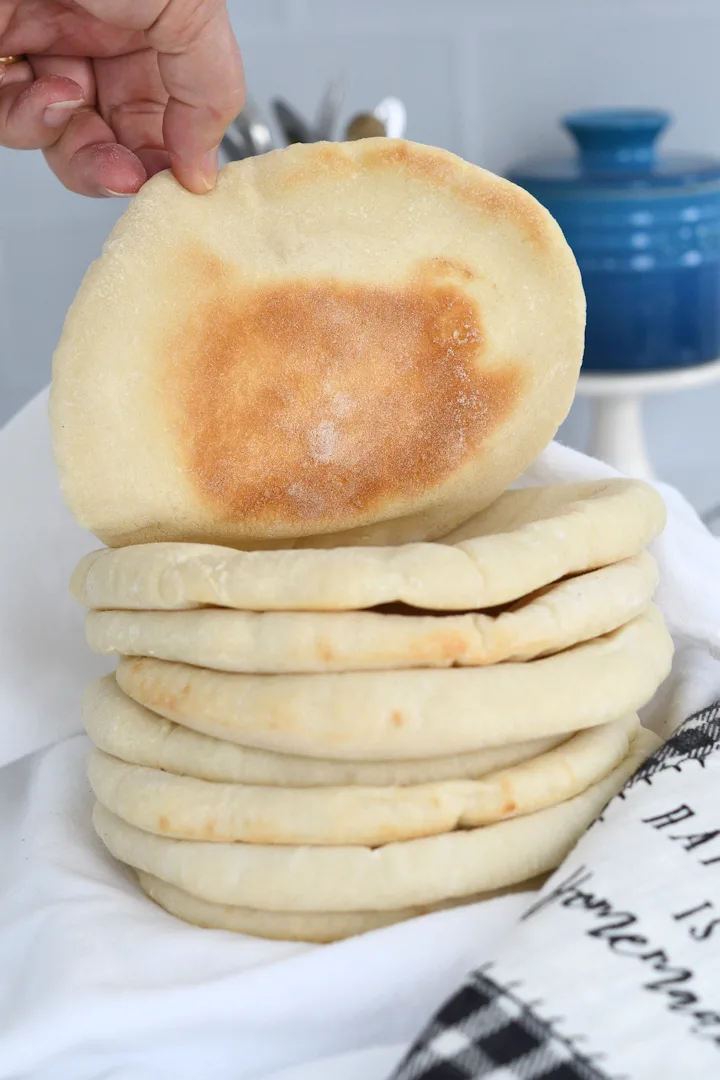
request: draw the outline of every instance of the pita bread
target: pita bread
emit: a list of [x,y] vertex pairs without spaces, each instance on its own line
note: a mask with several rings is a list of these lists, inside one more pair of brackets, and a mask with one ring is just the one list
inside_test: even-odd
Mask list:
[[637,555],[664,527],[666,512],[661,498],[651,486],[636,481],[612,479],[578,484],[565,484],[507,492],[491,506],[441,543],[408,545],[397,548],[366,548],[295,551],[241,552],[206,545],[160,544],[91,552],[77,566],[71,586],[74,597],[90,609],[177,610],[208,605],[257,611],[345,611],[398,602],[427,610],[464,611],[492,607],[514,601],[566,576],[592,570]]
[[92,683],[84,695],[83,711],[86,730],[94,744],[107,753],[129,763],[215,782],[248,784],[275,787],[376,786],[421,784],[448,779],[475,779],[490,772],[509,767],[544,753],[568,739],[565,734],[506,745],[466,754],[402,761],[383,762],[343,761],[287,755],[249,748],[201,734],[162,718],[129,698],[117,685],[114,674]]
[[152,659],[121,659],[116,675],[119,686],[136,701],[171,720],[210,735],[262,749],[303,755],[366,760],[388,760],[459,753],[596,726],[635,711],[649,700],[670,669],[673,645],[657,609],[651,607],[647,613],[608,635],[549,658],[473,669],[388,671],[306,675],[247,675],[223,673]]
[[639,724],[636,715],[578,733],[560,747],[527,762],[476,780],[452,780],[409,787],[332,787],[295,789],[214,783],[132,765],[94,749],[87,762],[87,774],[95,796],[103,806],[128,823],[155,834],[179,839],[289,845],[379,845],[489,824],[506,818],[523,816],[570,799],[605,777],[626,757]]
[[378,929],[419,916],[469,903],[480,902],[513,892],[538,889],[545,877],[514,887],[431,905],[382,911],[312,912],[278,912],[215,904],[203,900],[139,870],[137,875],[141,887],[148,897],[171,914],[197,926],[234,932],[267,939],[301,941],[322,944],[329,943]]
[[93,825],[104,844],[117,859],[203,899],[216,903],[278,911],[336,911],[383,910],[429,904],[505,887],[537,876],[559,865],[588,826],[649,753],[660,743],[656,736],[641,730],[627,758],[610,776],[573,799],[537,813],[478,828],[372,848],[364,847],[305,847],[210,843],[158,837],[127,824],[97,803],[93,813]]
[[383,138],[346,143],[299,145],[226,166],[214,190],[201,198],[186,192],[168,171],[144,184],[86,276],[70,311],[54,358],[51,409],[55,453],[67,502],[80,523],[111,546],[157,541],[213,542],[242,547],[287,538],[343,533],[335,542],[380,544],[435,538],[495,499],[550,441],[571,405],[583,351],[586,303],[576,262],[555,220],[527,192],[441,149]]
[[324,613],[277,612],[257,613],[215,609],[173,612],[89,611],[86,621],[86,636],[91,649],[98,653],[152,657],[224,671],[247,673],[292,673],[428,667],[485,666],[504,661],[523,661],[554,653],[611,631],[645,611],[658,583],[657,565],[645,551],[632,559],[560,582],[498,614],[418,615],[413,608],[402,614],[370,612]]

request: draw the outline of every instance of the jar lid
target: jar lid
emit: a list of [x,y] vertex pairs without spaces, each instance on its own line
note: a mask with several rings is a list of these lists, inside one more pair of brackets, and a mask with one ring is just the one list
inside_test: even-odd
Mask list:
[[524,187],[530,187],[536,196],[542,189],[562,190],[565,194],[582,193],[591,188],[605,191],[678,189],[720,181],[720,160],[709,155],[693,154],[658,155],[656,143],[671,121],[670,114],[660,110],[617,109],[613,110],[591,110],[569,114],[562,119],[563,125],[573,138],[577,147],[577,156],[548,159],[535,159],[519,164],[509,173],[509,178]]

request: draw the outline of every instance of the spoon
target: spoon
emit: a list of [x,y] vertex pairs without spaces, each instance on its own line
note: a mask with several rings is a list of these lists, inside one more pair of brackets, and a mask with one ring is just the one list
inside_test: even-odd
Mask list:
[[248,102],[243,109],[235,118],[229,126],[221,143],[224,152],[230,160],[242,160],[248,157],[266,153],[274,148],[274,143],[270,130],[259,109],[252,102]]
[[388,138],[400,138],[404,137],[407,125],[407,111],[402,101],[394,97],[387,97],[381,101],[373,111],[373,115],[382,123],[385,129],[385,133]]
[[274,149],[274,141],[270,129],[258,107],[253,102],[247,101],[242,113],[247,123],[249,138],[253,150],[256,155],[264,154]]
[[360,113],[353,117],[347,126],[345,136],[348,141],[356,141],[362,139],[382,136],[386,136],[387,132],[385,127],[381,120],[371,113]]

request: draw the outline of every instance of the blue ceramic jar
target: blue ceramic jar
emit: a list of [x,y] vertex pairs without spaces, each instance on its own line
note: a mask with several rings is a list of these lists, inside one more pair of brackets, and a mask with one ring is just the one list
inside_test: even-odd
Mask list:
[[660,111],[615,110],[576,113],[562,121],[577,143],[577,158],[529,161],[512,170],[509,178],[532,193],[556,217],[578,261],[587,298],[588,314],[584,368],[593,371],[647,371],[697,365],[720,357],[720,161],[701,155],[657,155],[656,141],[671,119]]

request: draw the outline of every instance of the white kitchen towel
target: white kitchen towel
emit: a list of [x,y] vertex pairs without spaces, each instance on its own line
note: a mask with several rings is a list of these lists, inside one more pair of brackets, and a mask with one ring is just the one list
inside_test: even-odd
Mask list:
[[100,545],[94,538],[79,528],[62,501],[52,458],[47,413],[47,392],[41,393],[0,431],[0,766],[50,744],[67,735],[82,731],[77,704],[84,685],[113,666],[105,659],[90,654],[83,642],[83,612],[69,595],[69,576],[82,555]]
[[245,1080],[338,1054],[408,1042],[469,969],[484,960],[493,938],[520,914],[529,898],[515,895],[482,905],[440,913],[328,947],[267,941],[190,927],[166,914],[142,895],[136,881],[105,852],[89,823],[92,803],[83,768],[89,743],[77,735],[6,768],[0,775],[0,1072],[2,1080],[98,1080],[118,1076],[141,1080]]
[[[428,1018],[469,972],[494,959],[501,987],[512,981],[513,944],[566,908],[550,903],[524,922],[519,919],[533,898],[526,894],[429,916],[326,948],[267,942],[184,926],[153,905],[102,848],[89,827],[90,794],[82,771],[86,745],[78,705],[83,687],[103,669],[84,644],[81,614],[69,599],[66,582],[77,559],[97,543],[76,527],[58,495],[46,427],[44,394],[0,433],[0,501],[5,515],[0,537],[0,765],[0,903],[0,1080],[171,1080],[209,1076],[230,1080],[383,1080]],[[646,722],[664,732],[720,696],[720,548],[678,493],[662,487],[671,515],[666,535],[654,546],[664,579],[659,601],[679,645],[672,677],[646,712]],[[612,469],[554,444],[525,476],[533,484],[613,475]],[[645,839],[648,857],[632,847],[637,873],[651,880],[657,848]],[[582,843],[593,843],[608,826],[615,807]],[[579,979],[591,979],[595,957],[583,957]],[[552,927],[547,942],[559,948]]]
[[720,702],[688,720],[634,775],[524,912],[503,943],[441,1008],[396,1072],[393,1080],[648,1080],[709,1080],[720,1075]]

